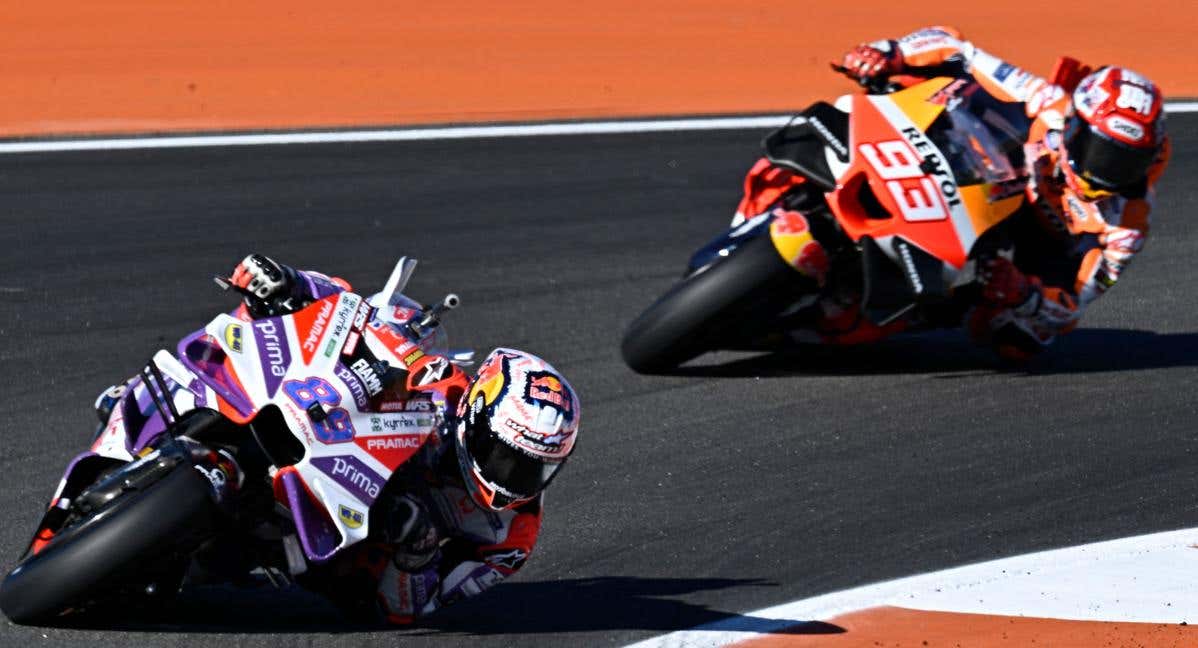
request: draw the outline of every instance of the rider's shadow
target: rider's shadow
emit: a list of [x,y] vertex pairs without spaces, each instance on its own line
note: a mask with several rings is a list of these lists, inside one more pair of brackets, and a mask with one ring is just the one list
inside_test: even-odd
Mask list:
[[451,636],[638,631],[662,633],[718,623],[719,629],[777,634],[838,634],[846,631],[841,627],[818,621],[761,618],[718,610],[706,605],[678,600],[688,594],[741,587],[774,586],[759,579],[598,577],[536,582],[510,581],[480,596],[454,604],[408,628],[351,622],[324,598],[293,586],[281,591],[262,587],[209,586],[184,591],[174,603],[159,612],[124,610],[135,614],[84,614],[65,618],[60,626],[68,629],[160,633],[196,632],[230,634],[316,633],[328,634],[399,633],[405,636]]
[[424,629],[429,632],[482,635],[513,633],[561,633],[640,630],[662,633],[718,623],[720,629],[779,634],[840,634],[846,630],[833,624],[815,621],[764,618],[721,611],[703,604],[686,602],[677,598],[691,593],[739,587],[768,586],[773,584],[757,579],[686,578],[648,578],[613,576],[550,581],[506,583],[488,596],[466,601],[444,610],[425,622]]
[[960,331],[937,331],[898,337],[867,345],[849,346],[801,345],[783,350],[727,360],[703,358],[675,370],[672,375],[707,377],[779,377],[809,375],[859,375],[927,373],[946,378],[960,377],[964,373],[1008,373],[1038,375],[1104,372],[1198,366],[1198,332],[1160,334],[1145,330],[1089,328],[1078,330],[1060,338],[1042,354],[1025,363],[1012,363],[1001,360],[991,350],[974,344]]

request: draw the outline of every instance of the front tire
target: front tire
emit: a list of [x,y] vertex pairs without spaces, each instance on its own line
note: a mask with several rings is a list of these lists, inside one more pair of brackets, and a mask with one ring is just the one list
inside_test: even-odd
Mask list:
[[67,527],[39,552],[28,556],[0,584],[0,609],[14,624],[43,624],[118,582],[123,583],[145,571],[144,567],[156,567],[161,558],[193,548],[212,530],[216,510],[208,483],[194,468],[185,462],[169,474],[140,491],[122,497],[92,517]]
[[668,371],[704,352],[718,347],[721,341],[732,342],[729,336],[743,336],[755,328],[760,329],[803,294],[817,289],[815,282],[788,265],[778,253],[769,235],[763,234],[740,245],[726,257],[683,279],[632,322],[623,339],[621,350],[625,362],[637,373],[659,373]]

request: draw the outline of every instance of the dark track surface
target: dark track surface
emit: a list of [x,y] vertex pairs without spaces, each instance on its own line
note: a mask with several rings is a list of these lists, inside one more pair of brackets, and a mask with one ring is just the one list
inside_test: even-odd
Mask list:
[[450,609],[418,629],[378,632],[345,626],[331,608],[300,592],[203,591],[185,597],[186,609],[167,623],[48,630],[0,623],[0,644],[145,645],[613,645],[810,595],[919,572],[1059,546],[1198,525],[1194,386],[1198,373],[1198,276],[1193,269],[1198,194],[1187,181],[1198,174],[1198,119],[1182,114],[1169,118],[1177,154],[1165,179],[1148,248],[1118,287],[1090,311],[1080,329],[1027,371],[1003,371],[957,333],[893,341],[880,346],[796,357],[708,356],[691,377],[645,377],[632,374],[617,357],[622,327],[677,277],[689,253],[726,225],[760,133],[746,132],[8,156],[0,158],[0,381],[0,505],[7,519],[0,529],[3,569],[11,568],[68,459],[84,448],[93,425],[92,400],[100,389],[137,370],[144,359],[232,304],[209,280],[252,250],[347,277],[365,291],[380,287],[396,258],[405,252],[423,260],[409,293],[426,301],[456,290],[465,305],[447,321],[455,343],[485,352],[501,343],[543,354],[570,378],[582,397],[584,435],[575,458],[550,493],[545,533],[526,570],[488,595]]

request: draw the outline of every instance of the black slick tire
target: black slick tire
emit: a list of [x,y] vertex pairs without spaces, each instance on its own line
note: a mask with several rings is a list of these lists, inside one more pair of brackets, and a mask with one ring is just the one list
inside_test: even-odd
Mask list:
[[207,481],[193,467],[183,464],[145,489],[122,496],[95,516],[66,528],[37,553],[25,557],[0,585],[0,610],[16,624],[36,624],[50,622],[59,614],[86,600],[116,580],[128,578],[143,565],[153,565],[157,558],[191,547],[212,527],[215,510]]
[[814,289],[814,283],[788,265],[777,252],[768,234],[763,234],[740,245],[727,256],[704,269],[683,279],[632,322],[623,338],[621,349],[623,358],[630,368],[640,373],[659,373],[666,372],[706,351],[716,348],[724,338],[779,313],[804,289]]

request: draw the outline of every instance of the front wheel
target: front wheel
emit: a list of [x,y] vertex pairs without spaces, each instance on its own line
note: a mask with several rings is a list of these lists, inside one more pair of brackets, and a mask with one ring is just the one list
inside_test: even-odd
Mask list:
[[777,315],[806,293],[817,290],[814,281],[794,269],[783,260],[767,233],[742,244],[730,252],[728,256],[685,278],[652,305],[629,326],[621,346],[623,358],[632,369],[640,373],[658,373],[670,370],[706,351],[743,341],[734,337],[746,337],[749,331],[760,331]]
[[192,466],[184,463],[162,478],[141,490],[123,496],[91,517],[69,525],[38,552],[28,556],[11,571],[0,586],[0,609],[12,621],[19,624],[44,623],[115,585],[134,583],[150,569],[160,567],[159,560],[192,548],[208,534],[213,524],[215,509],[209,484]]

